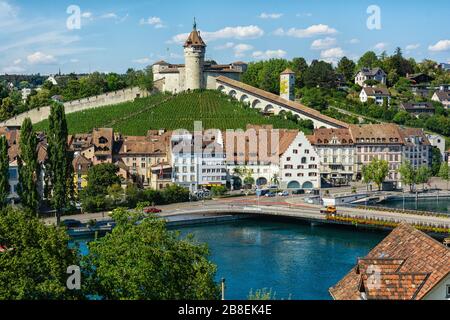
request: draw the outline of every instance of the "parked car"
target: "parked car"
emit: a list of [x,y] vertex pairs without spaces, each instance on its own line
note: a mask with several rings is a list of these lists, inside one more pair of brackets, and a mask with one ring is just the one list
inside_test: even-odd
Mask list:
[[272,192],[270,192],[266,194],[265,197],[269,197],[268,198],[272,197],[276,197],[276,194]]
[[144,209],[144,213],[149,214],[153,213],[154,214],[163,212],[162,211],[162,210],[157,208],[151,207],[150,208],[146,208]]
[[292,194],[295,195],[303,195],[305,194],[305,190],[303,189],[299,189],[292,191]]
[[76,228],[81,226],[83,224],[78,220],[72,219],[62,220],[62,225],[63,225],[67,228]]
[[290,195],[288,191],[282,191],[284,192],[279,192],[278,195],[282,197],[288,197]]

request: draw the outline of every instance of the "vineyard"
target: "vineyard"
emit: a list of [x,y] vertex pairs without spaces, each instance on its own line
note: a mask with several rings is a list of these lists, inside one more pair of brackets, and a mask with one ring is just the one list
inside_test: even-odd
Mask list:
[[[203,128],[232,129],[245,129],[248,123],[258,125],[271,124],[276,128],[299,129],[308,133],[310,132],[294,121],[286,119],[281,116],[264,116],[256,110],[251,109],[236,101],[215,91],[198,91],[190,93],[184,93],[176,95],[158,94],[131,102],[84,111],[66,115],[70,134],[91,132],[93,128],[112,127],[116,131],[126,135],[145,135],[149,129],[162,129],[173,130],[182,128],[193,131],[194,121],[203,121]],[[39,131],[45,131],[48,126],[48,121],[44,121],[35,125],[35,129]]]

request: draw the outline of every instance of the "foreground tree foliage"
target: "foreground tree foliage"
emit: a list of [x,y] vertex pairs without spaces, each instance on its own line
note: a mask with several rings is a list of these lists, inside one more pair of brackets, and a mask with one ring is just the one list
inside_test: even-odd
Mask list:
[[121,300],[168,300],[183,299],[194,300],[215,299],[219,298],[219,288],[214,279],[216,268],[207,258],[209,254],[207,246],[195,244],[191,236],[186,239],[180,239],[178,233],[167,231],[164,221],[154,217],[150,217],[138,223],[144,217],[137,211],[131,213],[123,209],[113,211],[113,217],[117,224],[112,233],[89,245],[89,253],[85,258],[83,263],[85,273],[82,277],[87,285],[87,293],[97,295],[104,299]]
[[61,104],[56,103],[51,106],[51,111],[49,119],[49,125],[47,137],[48,141],[48,151],[47,172],[51,183],[52,191],[52,204],[56,211],[57,222],[59,226],[61,215],[67,204],[70,193],[70,186],[73,185],[73,181],[71,173],[71,157],[67,149],[68,134],[67,125],[64,108],[65,107]]
[[8,208],[0,212],[0,246],[4,249],[0,253],[0,300],[54,300],[82,298],[74,291],[69,291],[66,287],[66,281],[68,276],[66,272],[68,266],[79,264],[76,253],[68,248],[69,238],[63,229],[45,225],[36,218],[30,216],[24,212]]
[[21,128],[20,149],[20,157],[18,158],[19,180],[18,193],[20,197],[22,205],[26,208],[30,209],[33,213],[37,211],[39,203],[39,197],[36,185],[36,180],[39,173],[39,168],[37,154],[37,138],[33,129],[31,120],[27,117],[23,123]]
[[8,180],[9,180],[9,167],[8,148],[8,144],[5,136],[0,136],[0,209],[6,206],[9,193],[9,188],[10,188]]

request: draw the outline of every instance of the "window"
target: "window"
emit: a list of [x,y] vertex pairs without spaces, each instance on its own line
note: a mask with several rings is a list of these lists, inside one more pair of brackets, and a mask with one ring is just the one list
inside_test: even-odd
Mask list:
[[450,285],[447,285],[446,288],[446,298],[450,299]]

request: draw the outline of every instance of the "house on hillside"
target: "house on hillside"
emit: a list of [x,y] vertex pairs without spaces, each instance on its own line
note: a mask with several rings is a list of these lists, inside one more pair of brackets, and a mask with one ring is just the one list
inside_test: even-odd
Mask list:
[[386,99],[389,107],[391,98],[388,88],[378,87],[364,87],[361,92],[360,95],[360,100],[362,103],[366,103],[370,101],[368,100],[373,100],[374,103],[378,105],[383,105]]
[[428,83],[432,81],[433,79],[433,78],[423,73],[418,73],[414,74],[407,74],[406,78],[412,82],[414,84]]
[[445,106],[443,107],[449,108],[450,106],[450,85],[441,85],[438,91],[435,92],[432,98],[433,101],[439,102],[443,104]]
[[412,115],[418,117],[418,116],[423,114],[428,115],[432,115],[435,113],[435,109],[432,103],[430,102],[403,102],[405,103],[401,103],[399,107],[400,109],[405,111]]
[[362,87],[366,86],[365,82],[369,80],[374,80],[380,82],[380,83],[385,85],[387,82],[387,74],[380,68],[363,68],[356,74],[355,79],[355,83],[361,86]]
[[450,248],[404,222],[393,231],[364,258],[358,259],[356,265],[347,275],[329,290],[333,299],[338,300],[450,300]]

